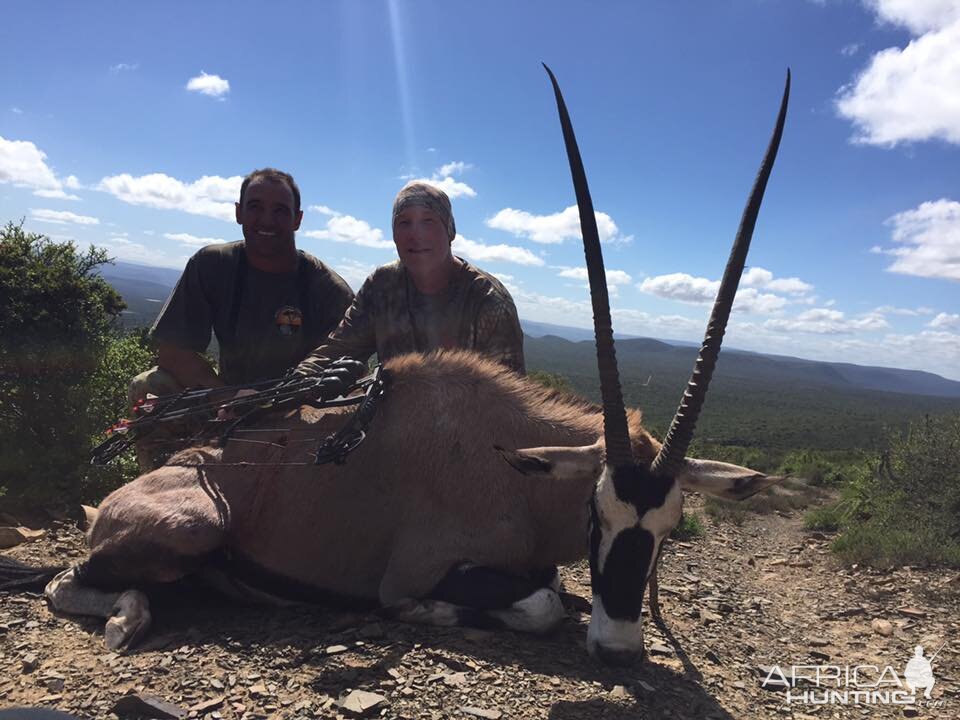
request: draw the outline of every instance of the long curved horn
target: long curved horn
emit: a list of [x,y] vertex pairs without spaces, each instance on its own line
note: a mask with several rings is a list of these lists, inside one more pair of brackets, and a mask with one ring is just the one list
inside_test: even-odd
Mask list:
[[788,68],[783,95],[775,128],[743,214],[714,305],[702,345],[692,375],[662,446],[651,467],[652,473],[660,475],[672,475],[676,473],[686,454],[713,373],[740,278],[742,274],[759,210],[782,136],[789,96],[791,75]]
[[554,90],[578,206],[594,316],[595,334],[604,418],[604,429],[607,464],[614,467],[622,466],[633,463],[626,415],[616,361],[606,279],[595,215],[583,165],[572,126],[557,80],[548,66],[544,64]]

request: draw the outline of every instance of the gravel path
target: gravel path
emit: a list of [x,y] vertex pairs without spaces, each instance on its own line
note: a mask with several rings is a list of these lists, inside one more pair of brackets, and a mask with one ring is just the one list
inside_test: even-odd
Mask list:
[[[546,638],[466,629],[437,629],[386,622],[373,615],[354,615],[302,608],[221,607],[210,603],[156,609],[154,633],[135,653],[124,656],[105,651],[100,621],[53,615],[38,595],[0,595],[0,707],[31,705],[52,707],[90,718],[147,715],[236,719],[340,717],[427,718],[705,718],[960,717],[960,573],[905,569],[887,573],[841,566],[829,555],[827,535],[802,531],[800,514],[748,515],[742,526],[706,524],[707,536],[687,542],[671,542],[661,565],[661,598],[666,626],[646,625],[647,660],[631,670],[606,669],[584,652],[588,614],[571,610],[570,619]],[[761,687],[769,666],[778,665],[789,675],[791,665],[823,666],[874,665],[872,681],[890,664],[900,679],[917,643],[929,654],[946,642],[932,666],[937,681],[929,704],[849,706],[786,702],[786,690]],[[67,522],[49,524],[42,538],[3,552],[31,562],[72,562],[84,556],[82,534]],[[589,571],[585,563],[562,569],[566,591],[589,600]],[[689,498],[686,510],[698,511],[699,498]],[[798,695],[813,688],[808,682],[793,689]]]

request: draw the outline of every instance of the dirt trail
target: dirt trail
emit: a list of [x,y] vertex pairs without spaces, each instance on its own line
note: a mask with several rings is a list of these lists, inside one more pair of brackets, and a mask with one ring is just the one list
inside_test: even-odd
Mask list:
[[[707,536],[687,542],[671,542],[661,565],[661,595],[666,631],[646,621],[648,660],[629,671],[606,668],[589,659],[584,649],[588,615],[575,611],[557,631],[543,638],[465,629],[436,629],[385,622],[372,615],[352,615],[300,608],[281,609],[201,607],[157,609],[154,632],[144,646],[127,657],[105,651],[100,621],[54,616],[38,596],[0,596],[0,707],[41,704],[92,718],[109,717],[118,698],[131,692],[154,696],[187,711],[190,717],[235,718],[357,717],[337,704],[352,690],[368,691],[366,717],[403,718],[705,718],[960,717],[960,573],[903,569],[889,573],[842,567],[829,555],[827,535],[802,531],[800,514],[748,515],[742,526],[706,524]],[[928,655],[945,642],[932,667],[936,679],[931,704],[906,707],[787,704],[785,690],[761,688],[762,666],[821,665],[891,665],[900,678],[918,643]],[[83,556],[81,533],[63,523],[51,525],[45,538],[5,553],[32,562],[73,562]],[[589,600],[589,570],[584,563],[563,570],[566,590]],[[883,635],[871,626],[876,619],[889,621],[891,634]],[[698,511],[699,499],[688,499],[687,510]]]

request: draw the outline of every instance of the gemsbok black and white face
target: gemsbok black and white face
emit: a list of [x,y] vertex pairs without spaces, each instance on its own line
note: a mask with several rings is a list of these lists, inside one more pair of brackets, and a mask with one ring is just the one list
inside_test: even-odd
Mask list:
[[589,550],[593,604],[587,642],[590,653],[611,664],[628,664],[643,654],[643,637],[641,615],[644,590],[657,561],[662,543],[679,522],[682,513],[683,491],[695,491],[732,500],[741,500],[781,480],[746,468],[720,462],[685,458],[673,475],[654,474],[649,460],[618,467],[604,466],[591,499]]
[[682,509],[682,491],[674,479],[652,476],[648,469],[633,464],[619,467],[605,466],[591,500],[589,538],[589,553],[593,602],[587,640],[588,652],[611,664],[628,664],[644,652],[641,614],[644,591],[662,543],[680,520]]
[[776,125],[741,221],[693,373],[665,439],[657,451],[655,441],[631,442],[617,369],[604,268],[594,212],[580,155],[562,95],[553,73],[547,68],[555,93],[579,209],[593,307],[604,416],[604,439],[585,448],[538,448],[515,451],[507,459],[525,473],[548,475],[556,482],[585,477],[597,479],[590,507],[589,550],[593,604],[587,639],[588,651],[608,663],[629,664],[643,655],[642,606],[644,591],[664,540],[681,519],[683,489],[731,499],[743,499],[780,480],[740,466],[685,457],[713,370],[745,261],[762,198],[783,131],[790,85],[789,69]]

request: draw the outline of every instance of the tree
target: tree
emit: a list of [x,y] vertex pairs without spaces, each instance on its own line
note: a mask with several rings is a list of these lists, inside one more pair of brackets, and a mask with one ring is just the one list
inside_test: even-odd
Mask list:
[[7,501],[17,504],[57,501],[65,503],[78,501],[91,437],[101,428],[93,426],[100,420],[88,412],[95,378],[104,353],[117,333],[116,318],[125,306],[119,294],[94,271],[109,260],[105,251],[93,248],[81,253],[72,242],[54,242],[42,235],[24,232],[22,224],[8,223],[0,232],[0,427],[0,481],[5,487]]
[[562,392],[572,394],[574,391],[573,387],[568,379],[560,373],[553,373],[542,370],[533,370],[528,373],[528,378],[548,388]]

